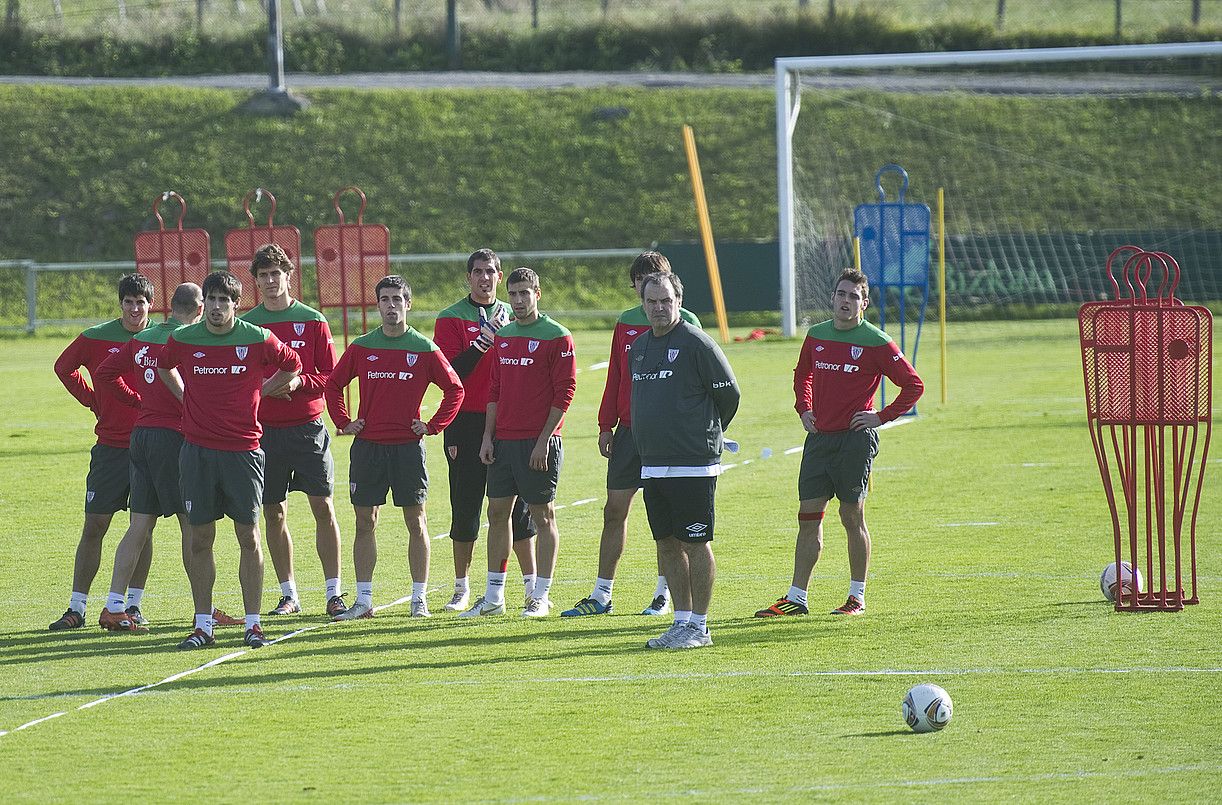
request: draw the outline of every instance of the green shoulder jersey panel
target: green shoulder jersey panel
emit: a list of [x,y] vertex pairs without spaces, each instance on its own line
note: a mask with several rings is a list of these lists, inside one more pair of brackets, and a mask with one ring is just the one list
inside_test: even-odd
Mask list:
[[[639,305],[637,307],[624,311],[620,316],[618,320],[619,323],[632,326],[649,326],[648,319],[644,311],[643,306]],[[697,316],[684,308],[680,308],[680,315],[681,319],[693,325],[702,329],[701,323]]]
[[164,345],[167,341],[169,336],[184,326],[180,322],[172,318],[148,328],[134,336],[134,340],[146,343]]
[[261,326],[274,323],[293,322],[324,321],[325,317],[318,311],[298,301],[294,300],[286,309],[279,311],[271,311],[261,304],[242,315],[241,319],[252,324]]
[[203,346],[230,346],[251,345],[264,342],[271,334],[268,330],[240,319],[235,320],[234,327],[229,333],[219,336],[208,331],[205,321],[183,327],[173,333],[175,340],[181,343]]
[[541,314],[535,322],[529,325],[522,326],[515,320],[507,324],[498,331],[498,337],[525,337],[543,340],[552,340],[566,336],[571,337],[571,333],[563,326],[553,320],[545,314]]
[[94,340],[120,343],[124,343],[129,340],[135,335],[123,327],[121,319],[116,319],[88,328],[81,334],[85,337]]
[[836,329],[832,320],[827,320],[811,327],[808,331],[807,336],[819,340],[839,342],[860,346],[872,347],[881,346],[893,341],[889,335],[874,325],[864,320],[855,328],[848,330],[840,330]]
[[363,335],[353,341],[353,345],[358,345],[371,350],[397,350],[413,352],[424,352],[437,351],[438,347],[432,340],[409,325],[403,335],[393,337],[388,336],[379,328]]
[[[442,310],[437,316],[438,319],[454,318],[471,322],[478,322],[480,306],[473,303],[469,296]],[[502,300],[495,300],[490,307],[497,309],[504,308],[507,315],[512,317],[512,311],[507,303]]]

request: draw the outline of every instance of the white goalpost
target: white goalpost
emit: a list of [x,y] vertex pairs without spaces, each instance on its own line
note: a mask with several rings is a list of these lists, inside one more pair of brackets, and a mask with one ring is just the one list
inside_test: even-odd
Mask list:
[[[805,314],[822,309],[820,290],[841,267],[851,263],[852,204],[877,198],[873,177],[883,163],[900,163],[912,173],[914,193],[932,208],[937,188],[947,187],[949,259],[961,280],[949,293],[952,307],[1072,304],[1098,296],[1092,277],[1103,268],[1095,256],[1116,238],[1145,237],[1182,254],[1212,275],[1191,288],[1219,300],[1222,218],[1217,201],[1218,131],[1222,129],[1222,42],[940,53],[783,58],[775,60],[775,82],[781,323],[784,336],[796,336]],[[799,126],[804,98],[808,109]]]

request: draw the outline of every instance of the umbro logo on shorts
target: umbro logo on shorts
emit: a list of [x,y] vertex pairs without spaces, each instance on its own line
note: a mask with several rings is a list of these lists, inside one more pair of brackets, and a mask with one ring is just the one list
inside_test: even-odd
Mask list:
[[702,536],[707,529],[707,525],[702,523],[692,523],[685,527],[691,537],[695,537]]

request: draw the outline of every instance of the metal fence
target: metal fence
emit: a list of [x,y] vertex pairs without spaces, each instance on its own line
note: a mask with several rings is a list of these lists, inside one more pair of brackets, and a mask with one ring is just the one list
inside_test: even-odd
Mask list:
[[[661,24],[678,19],[697,19],[733,15],[743,18],[765,18],[792,11],[831,16],[868,12],[903,25],[916,27],[944,23],[977,23],[1006,30],[1147,33],[1175,26],[1222,26],[1222,1],[1218,0],[1007,0],[280,0],[286,29],[313,22],[360,31],[371,36],[390,36],[412,30],[443,30],[451,21],[464,28],[514,30],[543,29],[621,21],[642,24]],[[6,22],[53,35],[106,31],[130,37],[143,37],[192,29],[217,36],[261,28],[266,22],[266,0],[6,0]]]

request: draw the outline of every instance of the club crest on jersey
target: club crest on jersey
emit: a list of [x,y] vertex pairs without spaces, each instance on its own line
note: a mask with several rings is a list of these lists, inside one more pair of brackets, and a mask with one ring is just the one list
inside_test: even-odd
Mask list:
[[667,357],[668,362],[673,363],[677,358],[679,354],[679,349],[673,348],[668,350]]
[[854,360],[860,359],[862,355],[864,350],[861,346],[852,346],[850,349],[851,358]]
[[533,353],[539,348],[540,342],[532,339],[528,343],[528,352]]
[[415,366],[415,365],[419,356],[415,353],[407,353],[406,358],[407,365],[410,367]]
[[234,349],[239,360],[245,360],[248,353],[248,346],[239,346]]
[[303,335],[305,328],[305,323],[294,323],[293,327],[295,334],[299,336]]

